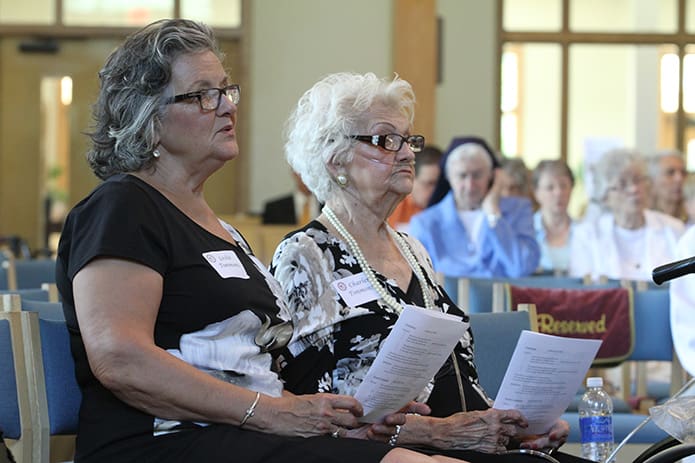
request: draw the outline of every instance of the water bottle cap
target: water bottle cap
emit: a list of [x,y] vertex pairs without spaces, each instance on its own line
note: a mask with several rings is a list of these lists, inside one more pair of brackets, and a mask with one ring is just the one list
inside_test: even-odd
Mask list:
[[591,388],[594,387],[602,387],[603,385],[603,378],[601,377],[590,377],[588,378],[587,379],[587,387]]

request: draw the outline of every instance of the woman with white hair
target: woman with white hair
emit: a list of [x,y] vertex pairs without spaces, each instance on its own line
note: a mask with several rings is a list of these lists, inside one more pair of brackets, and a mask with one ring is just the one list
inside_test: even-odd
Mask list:
[[452,189],[441,201],[412,218],[409,232],[421,241],[431,256],[435,270],[449,276],[460,277],[518,277],[531,274],[536,270],[540,257],[540,249],[535,237],[532,206],[528,199],[514,196],[502,197],[503,180],[497,168],[499,164],[491,150],[486,145],[475,142],[466,142],[450,150],[445,163],[445,175]]
[[596,196],[602,201],[605,211],[597,220],[582,223],[577,226],[572,235],[570,257],[570,275],[577,276],[591,275],[594,280],[604,276],[613,279],[650,280],[652,268],[674,260],[676,253],[676,244],[684,229],[683,222],[664,213],[647,209],[649,184],[645,162],[640,154],[632,150],[618,149],[605,153],[594,167],[593,177]]
[[[294,335],[287,347],[281,350],[276,362],[286,388],[299,394],[333,391],[353,395],[406,304],[460,316],[467,329],[445,364],[417,399],[428,402],[432,416],[410,415],[389,439],[390,445],[412,445],[471,461],[498,462],[524,459],[519,455],[496,456],[512,446],[555,449],[565,441],[569,430],[567,422],[557,421],[546,434],[523,438],[521,434],[528,423],[518,410],[497,410],[490,408],[490,399],[481,387],[473,359],[472,336],[467,316],[456,306],[437,283],[426,251],[417,240],[393,230],[386,221],[392,210],[412,188],[414,173],[413,161],[424,145],[424,137],[412,134],[415,98],[411,86],[401,79],[383,80],[372,74],[339,73],[324,77],[301,97],[289,121],[286,155],[290,165],[325,206],[320,217],[288,236],[278,245],[270,269],[280,283],[292,317]],[[371,426],[371,431],[382,435],[386,430],[379,424]]]

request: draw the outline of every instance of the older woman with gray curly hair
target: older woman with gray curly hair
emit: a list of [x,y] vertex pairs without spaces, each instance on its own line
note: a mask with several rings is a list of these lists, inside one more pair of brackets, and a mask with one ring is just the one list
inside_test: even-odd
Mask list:
[[601,201],[604,212],[597,219],[580,223],[573,231],[570,247],[570,275],[583,277],[589,275],[595,280],[603,276],[614,279],[622,279],[650,281],[653,267],[675,260],[676,254],[676,244],[684,229],[683,222],[664,213],[648,209],[649,179],[644,157],[634,150],[618,149],[606,152],[593,167],[593,175],[595,196]]
[[[372,74],[336,73],[323,78],[302,96],[290,118],[285,153],[290,164],[316,196],[325,203],[321,216],[288,236],[278,246],[270,266],[289,304],[295,329],[292,341],[280,351],[277,363],[287,389],[296,393],[330,392],[353,395],[406,304],[460,316],[468,329],[443,367],[417,398],[430,406],[431,416],[408,414],[405,425],[399,426],[389,440],[392,445],[410,445],[428,448],[471,461],[512,461],[520,456],[499,456],[510,446],[555,449],[565,441],[569,429],[567,423],[559,420],[546,434],[529,438],[520,437],[527,422],[518,410],[497,410],[490,408],[491,401],[478,382],[468,318],[437,284],[428,254],[418,240],[393,230],[385,220],[413,185],[414,159],[424,146],[424,137],[412,133],[415,98],[410,84],[399,78],[381,79]],[[371,431],[381,434],[388,432],[381,424],[374,424]]]
[[[210,27],[184,19],[158,21],[133,34],[111,54],[100,74],[101,89],[94,113],[93,146],[88,156],[91,168],[104,181],[69,213],[58,249],[57,280],[70,333],[82,398],[75,462],[297,462],[433,462],[432,457],[365,439],[336,439],[347,436],[360,437],[362,407],[353,397],[328,394],[298,396],[285,392],[277,374],[271,370],[271,352],[288,343],[293,331],[279,287],[236,230],[218,218],[204,199],[204,184],[210,176],[238,155],[236,129],[240,90],[225,70]],[[397,412],[381,423],[392,432],[406,417]]]

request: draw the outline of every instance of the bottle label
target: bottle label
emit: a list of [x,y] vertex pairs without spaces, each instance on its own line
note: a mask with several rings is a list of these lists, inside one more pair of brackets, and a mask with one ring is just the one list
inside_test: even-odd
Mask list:
[[613,431],[612,416],[587,416],[579,418],[581,437],[581,443],[586,443],[595,442],[600,443],[613,442]]

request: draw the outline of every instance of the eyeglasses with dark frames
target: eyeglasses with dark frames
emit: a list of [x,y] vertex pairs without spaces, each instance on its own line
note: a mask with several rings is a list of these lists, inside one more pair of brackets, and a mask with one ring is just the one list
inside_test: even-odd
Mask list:
[[202,110],[209,111],[217,110],[220,104],[223,95],[229,99],[233,104],[238,105],[240,101],[240,86],[237,84],[232,84],[222,88],[210,88],[173,96],[166,104],[171,104],[196,98],[197,99]]
[[401,149],[404,143],[408,143],[411,150],[415,153],[419,153],[425,147],[425,138],[421,135],[413,135],[405,137],[399,134],[391,133],[392,134],[380,135],[352,135],[350,138],[377,146],[378,146],[388,151],[397,152]]

